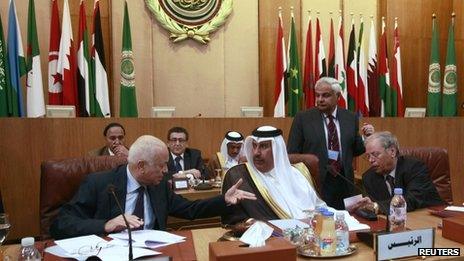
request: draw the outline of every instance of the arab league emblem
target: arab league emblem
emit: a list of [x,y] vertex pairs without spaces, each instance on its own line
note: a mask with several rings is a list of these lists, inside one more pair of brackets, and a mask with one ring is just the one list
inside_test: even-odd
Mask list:
[[170,37],[173,42],[179,42],[188,38],[193,39],[201,43],[206,44],[210,41],[209,34],[213,32],[223,25],[232,11],[232,0],[145,0],[147,6],[161,25],[164,28],[171,33]]

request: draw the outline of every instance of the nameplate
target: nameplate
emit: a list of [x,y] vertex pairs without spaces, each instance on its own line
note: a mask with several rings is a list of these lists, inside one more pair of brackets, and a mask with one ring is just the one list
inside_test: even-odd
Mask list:
[[376,254],[376,260],[388,260],[396,258],[400,258],[414,256],[418,256],[419,248],[433,248],[434,246],[435,228],[427,228],[425,229],[421,229],[404,231],[400,232],[380,234],[376,236],[375,250]]
[[189,179],[187,178],[174,178],[172,179],[173,185],[173,189],[176,190],[180,190],[189,189]]

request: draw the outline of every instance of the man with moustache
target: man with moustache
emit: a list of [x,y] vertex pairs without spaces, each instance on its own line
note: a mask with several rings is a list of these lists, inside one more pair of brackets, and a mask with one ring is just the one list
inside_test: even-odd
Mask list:
[[[352,196],[354,187],[338,175],[342,175],[348,179],[354,182],[354,176],[352,163],[354,157],[363,154],[365,150],[362,137],[359,133],[359,121],[357,116],[352,112],[337,106],[341,93],[341,87],[336,79],[329,77],[323,77],[317,81],[315,85],[316,107],[305,111],[298,112],[293,121],[289,135],[288,144],[288,153],[308,153],[315,154],[319,159],[319,173],[322,186],[322,199],[330,206],[337,209],[344,209],[343,199]],[[368,136],[374,132],[374,127],[369,124],[364,124],[361,130],[364,135]]]
[[238,189],[242,182],[241,179],[222,195],[203,200],[190,201],[174,193],[170,188],[164,175],[167,170],[168,152],[166,145],[160,140],[152,136],[146,135],[138,138],[131,147],[129,151],[128,164],[120,166],[113,170],[88,175],[71,201],[63,206],[57,218],[53,223],[50,229],[50,234],[56,239],[80,236],[91,234],[104,234],[122,231],[126,226],[117,204],[112,196],[108,194],[110,187],[114,187],[115,192],[121,204],[130,227],[134,229],[140,228],[166,230],[167,215],[188,219],[204,218],[220,215],[227,211],[228,205],[232,205],[244,200],[255,200],[255,195]]
[[230,212],[222,216],[222,224],[234,224],[252,218],[259,220],[287,219],[292,218],[305,218],[304,210],[313,209],[317,206],[324,206],[326,205],[318,196],[313,187],[313,182],[309,171],[303,163],[292,166],[289,160],[281,130],[270,126],[264,126],[256,129],[252,132],[252,136],[247,137],[244,144],[245,155],[247,159],[247,163],[237,165],[228,170],[224,178],[222,192],[225,193],[230,188],[239,180],[243,180],[242,189],[256,195],[257,201],[242,201],[238,204],[232,207]]
[[104,138],[106,143],[104,147],[92,150],[93,151],[88,152],[88,156],[101,156],[105,155],[116,156],[127,157],[128,153],[128,149],[124,146],[125,131],[124,127],[120,123],[112,122],[105,127],[103,133]]

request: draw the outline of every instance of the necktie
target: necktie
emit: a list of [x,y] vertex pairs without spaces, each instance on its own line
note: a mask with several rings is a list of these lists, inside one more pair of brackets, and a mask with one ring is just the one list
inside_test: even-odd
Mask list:
[[[137,190],[138,193],[134,210],[132,214],[142,219],[144,218],[144,196],[145,188],[144,186],[140,186]],[[143,227],[142,228],[143,230]]]
[[388,190],[389,188],[390,195],[392,195],[395,187],[394,182],[394,178],[392,176],[388,175],[386,175],[385,179],[388,185]]
[[[335,123],[333,119],[333,115],[328,115],[329,122],[327,126],[328,136],[328,149],[330,150],[339,152],[340,151],[340,147],[337,130]],[[338,173],[340,173],[341,169],[341,165],[339,161],[340,159],[340,154],[338,154],[338,156],[337,160],[329,159],[329,164],[333,166]],[[331,173],[335,176],[338,175],[335,173]]]
[[180,162],[180,161],[182,158],[181,156],[177,156],[175,159],[175,167],[177,172],[181,171],[183,170],[181,165]]

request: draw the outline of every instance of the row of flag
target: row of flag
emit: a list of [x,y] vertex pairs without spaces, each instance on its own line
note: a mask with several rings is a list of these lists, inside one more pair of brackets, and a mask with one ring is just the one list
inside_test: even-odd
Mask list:
[[[63,7],[62,25],[60,29],[59,14],[57,0],[52,0],[51,7],[51,13],[48,73],[48,104],[53,105],[73,105],[76,109],[76,115],[83,117],[89,116],[100,117],[111,117],[109,100],[108,79],[104,53],[100,14],[99,0],[95,0],[94,4],[92,40],[90,44],[87,28],[84,1],[80,2],[78,37],[77,46],[77,51],[75,51],[68,0],[64,0]],[[9,6],[8,29],[8,40],[5,49],[5,43],[2,24],[0,18],[0,117],[41,117],[45,115],[44,89],[43,89],[38,36],[36,24],[34,0],[29,0],[28,17],[27,61],[24,55],[20,29],[14,0],[10,0]],[[123,26],[123,39],[121,69],[120,117],[138,117],[135,89],[130,26],[126,1]],[[26,110],[23,105],[22,78],[26,74]]]
[[[289,46],[286,51],[283,32],[282,13],[281,7],[279,11],[276,55],[274,99],[274,117],[285,117],[287,108],[287,116],[293,116],[301,109],[315,107],[314,85],[317,80],[325,76],[336,78],[342,87],[342,94],[337,105],[363,116],[380,117],[403,117],[405,109],[403,97],[403,92],[400,45],[398,21],[395,17],[393,36],[393,56],[390,64],[388,60],[386,28],[385,20],[382,16],[382,27],[379,50],[377,48],[377,35],[373,19],[371,16],[369,42],[364,42],[364,22],[361,15],[357,41],[354,19],[352,15],[346,62],[345,64],[343,21],[340,13],[337,31],[335,33],[332,17],[330,23],[330,38],[328,59],[326,58],[319,18],[316,19],[316,32],[314,46],[312,39],[312,21],[309,15],[306,41],[303,75],[301,73],[293,11],[291,15],[291,27],[288,40]],[[449,77],[445,76],[443,91],[440,87],[440,68],[438,60],[438,37],[434,19],[434,31],[432,39],[431,72],[435,77],[429,77],[428,116],[457,116],[457,103],[456,68],[454,54],[454,17],[449,32],[447,63],[445,70]],[[368,44],[367,63],[365,54],[366,44]],[[453,112],[446,108],[454,108]],[[450,83],[453,78],[455,83]]]

